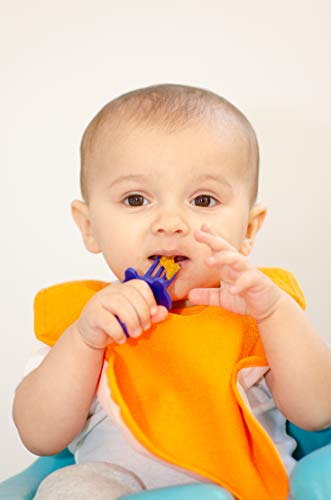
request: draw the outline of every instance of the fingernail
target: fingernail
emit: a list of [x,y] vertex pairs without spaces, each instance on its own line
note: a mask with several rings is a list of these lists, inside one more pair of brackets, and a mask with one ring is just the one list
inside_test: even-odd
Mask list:
[[138,337],[141,333],[141,329],[138,329],[134,330],[134,331],[132,335],[134,337]]
[[143,326],[144,331],[149,330],[151,326],[151,324],[149,323]]

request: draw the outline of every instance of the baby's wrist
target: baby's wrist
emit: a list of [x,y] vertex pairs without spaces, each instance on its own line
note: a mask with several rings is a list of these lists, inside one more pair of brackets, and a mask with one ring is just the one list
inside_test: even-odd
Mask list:
[[102,343],[94,342],[89,339],[87,339],[81,331],[76,321],[72,326],[74,331],[74,333],[79,342],[92,349],[97,351],[101,351],[105,350],[107,344],[106,343]]
[[275,299],[268,309],[265,312],[265,313],[258,318],[256,318],[256,322],[259,327],[273,321],[274,318],[278,315],[280,310],[282,309],[284,301],[286,301],[286,296],[287,294],[281,290],[279,290],[279,295]]

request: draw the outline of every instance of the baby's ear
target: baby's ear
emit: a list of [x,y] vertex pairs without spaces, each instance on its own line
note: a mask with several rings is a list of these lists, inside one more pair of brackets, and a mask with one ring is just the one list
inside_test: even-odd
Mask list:
[[258,232],[262,226],[265,219],[267,212],[267,208],[259,204],[253,206],[250,212],[249,217],[247,228],[246,235],[242,243],[242,245],[239,251],[245,256],[249,255],[251,251],[255,241],[256,236]]
[[73,218],[81,233],[85,246],[87,250],[93,253],[100,253],[100,249],[94,236],[89,215],[89,209],[86,203],[78,200],[74,200],[71,204],[71,210]]

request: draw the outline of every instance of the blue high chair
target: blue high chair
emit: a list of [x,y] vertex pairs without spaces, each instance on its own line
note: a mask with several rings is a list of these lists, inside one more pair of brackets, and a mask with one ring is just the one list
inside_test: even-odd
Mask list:
[[[295,500],[331,500],[331,427],[323,431],[311,432],[305,431],[288,422],[286,431],[297,441],[298,445],[293,455],[295,459],[299,461],[290,480],[292,494]],[[41,481],[52,472],[58,469],[75,463],[73,456],[67,449],[56,455],[48,457],[40,457],[26,469],[14,476],[0,483],[0,499],[13,500],[32,500]],[[224,489],[216,485],[203,483],[199,484],[194,483],[179,486],[149,490],[123,497],[122,500],[227,500],[234,499],[232,495]]]

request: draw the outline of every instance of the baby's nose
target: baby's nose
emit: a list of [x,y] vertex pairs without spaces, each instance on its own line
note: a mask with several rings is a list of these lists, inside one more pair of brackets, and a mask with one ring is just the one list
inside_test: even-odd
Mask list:
[[153,222],[152,229],[153,234],[162,235],[184,235],[188,233],[189,229],[188,223],[181,216],[177,215],[168,215],[162,214],[164,215]]

